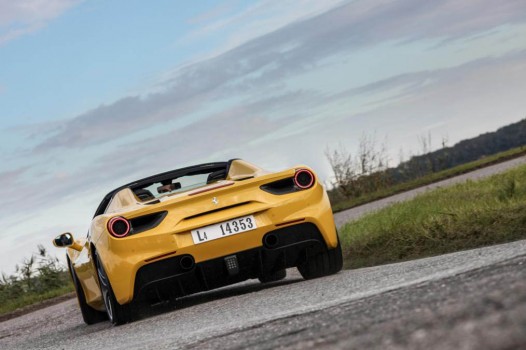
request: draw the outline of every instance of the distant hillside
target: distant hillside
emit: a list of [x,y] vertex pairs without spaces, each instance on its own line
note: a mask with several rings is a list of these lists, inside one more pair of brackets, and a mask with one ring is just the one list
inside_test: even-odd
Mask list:
[[409,160],[400,164],[398,167],[388,169],[387,172],[392,181],[395,183],[406,181],[419,177],[431,172],[435,172],[447,169],[494,154],[514,148],[526,145],[526,118],[520,121],[501,128],[494,132],[485,133],[473,138],[461,141],[451,147],[447,147],[419,156],[414,156]]

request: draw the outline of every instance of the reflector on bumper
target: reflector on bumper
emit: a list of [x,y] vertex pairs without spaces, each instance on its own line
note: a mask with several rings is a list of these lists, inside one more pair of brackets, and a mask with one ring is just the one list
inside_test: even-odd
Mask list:
[[236,255],[232,255],[224,258],[225,264],[228,272],[230,276],[231,276],[235,275],[239,273],[239,266],[238,261]]

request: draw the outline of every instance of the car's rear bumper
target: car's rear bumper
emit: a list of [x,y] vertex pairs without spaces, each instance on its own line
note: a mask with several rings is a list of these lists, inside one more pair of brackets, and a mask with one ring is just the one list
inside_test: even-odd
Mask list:
[[[268,232],[263,238],[261,247],[242,251],[232,254],[197,263],[192,266],[187,265],[189,260],[185,260],[191,255],[181,255],[144,265],[137,272],[135,280],[134,300],[148,298],[163,298],[176,297],[213,289],[254,278],[283,269],[296,266],[304,261],[307,255],[315,254],[327,249],[324,239],[317,227],[311,223],[302,223]],[[237,269],[227,266],[227,259],[237,261]]]
[[[338,242],[331,208],[327,195],[320,185],[311,189],[294,194],[276,196],[259,190],[260,200],[250,204],[227,209],[215,210],[197,218],[185,219],[183,224],[174,219],[175,215],[169,214],[158,227],[149,231],[120,239],[105,235],[96,243],[96,248],[110,280],[117,301],[122,304],[129,303],[135,298],[136,288],[136,276],[143,267],[179,256],[191,255],[198,265],[209,261],[241,252],[260,249],[263,245],[263,239],[269,232],[294,226],[300,223],[313,225],[319,233],[319,241],[323,243],[327,249],[335,248]],[[252,214],[258,224],[256,229],[199,244],[193,242],[190,230]]]

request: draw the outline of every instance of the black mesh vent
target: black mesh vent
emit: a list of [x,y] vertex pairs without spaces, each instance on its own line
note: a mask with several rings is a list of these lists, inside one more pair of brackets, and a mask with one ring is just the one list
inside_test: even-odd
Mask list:
[[299,189],[295,186],[293,178],[287,178],[285,179],[284,179],[269,183],[261,186],[260,188],[265,191],[273,194],[280,195],[290,193],[297,191]]
[[129,220],[132,228],[131,234],[135,234],[143,232],[154,228],[158,226],[167,215],[167,211],[163,211],[161,212],[155,213],[134,218]]

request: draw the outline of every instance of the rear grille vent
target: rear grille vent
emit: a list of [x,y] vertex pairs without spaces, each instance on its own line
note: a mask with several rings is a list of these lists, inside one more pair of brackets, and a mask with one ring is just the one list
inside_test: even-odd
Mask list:
[[280,195],[286,194],[298,191],[299,189],[295,186],[293,178],[287,178],[281,180],[275,181],[261,186],[260,188],[265,191],[271,193],[271,194]]
[[167,211],[164,211],[137,217],[129,220],[131,224],[132,229],[131,234],[135,234],[143,232],[154,228],[159,225],[166,216],[168,212]]

